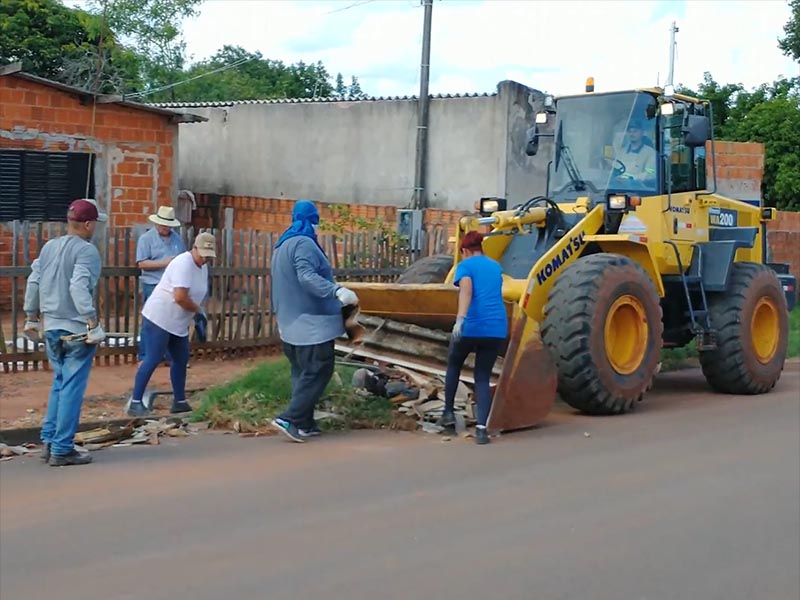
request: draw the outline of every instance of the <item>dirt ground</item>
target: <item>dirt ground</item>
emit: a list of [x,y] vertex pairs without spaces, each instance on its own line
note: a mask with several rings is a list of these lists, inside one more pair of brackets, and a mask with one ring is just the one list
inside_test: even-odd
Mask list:
[[[26,373],[0,373],[0,429],[33,427],[41,425],[52,381],[52,371],[31,371]],[[113,366],[93,366],[81,416],[82,422],[87,422],[125,417],[124,406],[133,388],[136,364]],[[224,383],[241,375],[263,361],[270,360],[267,356],[253,358],[236,358],[221,360],[193,360],[187,373],[187,390],[197,390]],[[166,395],[156,398],[156,414],[168,414],[171,390],[168,367],[160,366],[154,374],[149,387]]]

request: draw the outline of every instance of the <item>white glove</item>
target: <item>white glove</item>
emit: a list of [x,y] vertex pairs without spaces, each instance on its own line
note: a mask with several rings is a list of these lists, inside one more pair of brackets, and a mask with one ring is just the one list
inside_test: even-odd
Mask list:
[[337,298],[343,306],[352,305],[358,304],[359,300],[356,294],[351,290],[344,287],[339,287],[336,292],[336,296]]
[[42,341],[43,337],[43,328],[40,320],[36,319],[29,319],[24,322],[23,334],[27,339],[35,343]]
[[94,329],[88,329],[86,338],[85,343],[90,344],[98,344],[104,340],[106,336],[102,327],[99,323]]
[[464,317],[458,316],[456,322],[453,327],[452,332],[452,339],[456,341],[462,337],[462,331],[463,327]]

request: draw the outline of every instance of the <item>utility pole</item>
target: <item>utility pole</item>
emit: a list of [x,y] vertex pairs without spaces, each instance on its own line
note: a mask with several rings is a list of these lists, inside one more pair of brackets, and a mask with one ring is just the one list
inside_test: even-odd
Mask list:
[[433,0],[420,0],[424,7],[423,43],[420,70],[420,89],[418,101],[418,115],[415,172],[414,195],[414,209],[424,209],[427,205],[426,176],[429,103],[429,90],[431,32],[432,10]]

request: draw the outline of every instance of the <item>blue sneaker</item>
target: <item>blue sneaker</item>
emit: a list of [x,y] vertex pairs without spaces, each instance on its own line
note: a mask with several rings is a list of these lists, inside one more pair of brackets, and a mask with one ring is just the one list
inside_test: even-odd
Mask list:
[[299,434],[304,437],[311,437],[320,436],[322,433],[321,429],[315,425],[307,429],[301,429],[303,428],[298,429]]
[[304,443],[305,439],[295,425],[281,418],[276,418],[271,421],[272,425],[294,442]]

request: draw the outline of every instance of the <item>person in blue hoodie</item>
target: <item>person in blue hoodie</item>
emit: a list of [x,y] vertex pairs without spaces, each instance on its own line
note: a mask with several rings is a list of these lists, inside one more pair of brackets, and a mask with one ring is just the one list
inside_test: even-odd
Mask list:
[[272,421],[272,425],[294,442],[304,442],[308,437],[319,435],[320,431],[313,418],[315,406],[333,375],[335,363],[335,339],[345,333],[342,311],[343,306],[358,305],[358,297],[354,292],[335,283],[329,261],[317,240],[316,231],[320,220],[318,211],[312,202],[301,200],[294,205],[291,225],[280,237],[274,249],[271,263],[272,275],[271,297],[284,352],[291,365],[292,396],[288,408]]

